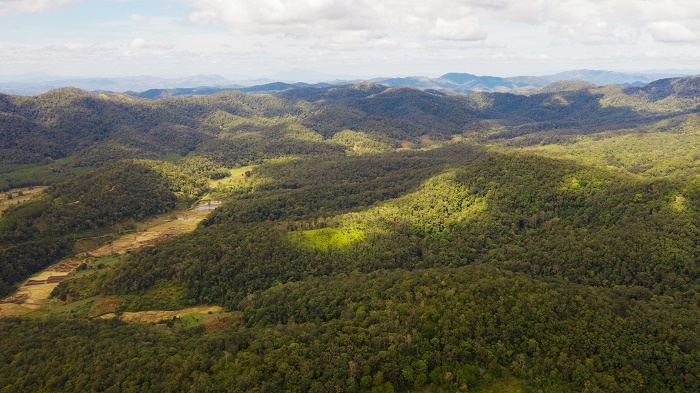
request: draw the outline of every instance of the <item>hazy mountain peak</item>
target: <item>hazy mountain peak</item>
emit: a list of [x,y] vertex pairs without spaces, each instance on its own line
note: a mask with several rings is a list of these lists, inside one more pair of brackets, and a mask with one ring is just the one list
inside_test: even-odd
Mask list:
[[474,80],[475,79],[480,78],[476,75],[467,73],[446,73],[438,78],[441,79],[448,80],[458,84],[463,84]]

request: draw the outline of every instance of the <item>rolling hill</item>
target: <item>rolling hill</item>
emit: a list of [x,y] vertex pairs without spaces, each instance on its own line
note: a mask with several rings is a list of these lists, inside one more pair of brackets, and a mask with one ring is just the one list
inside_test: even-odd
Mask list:
[[[150,219],[164,219],[201,200],[217,200],[216,208],[191,232],[120,255],[94,257],[52,291],[53,300],[21,317],[0,319],[0,384],[8,391],[68,390],[251,391],[564,391],[655,392],[700,390],[700,226],[700,123],[697,77],[662,79],[642,86],[599,85],[577,82],[559,83],[529,95],[484,92],[465,95],[371,83],[337,86],[268,86],[277,94],[226,91],[208,95],[149,98],[61,89],[34,97],[0,96],[0,186],[13,198],[19,185],[52,185],[32,199],[9,207],[0,217],[0,293],[9,294],[30,275],[81,250],[109,244],[127,231],[138,231]],[[474,80],[472,75],[454,74],[442,77],[444,83],[467,85]],[[123,318],[167,311],[168,317],[132,322]],[[493,79],[477,82],[497,86],[505,81]],[[204,306],[209,312],[182,311]]]

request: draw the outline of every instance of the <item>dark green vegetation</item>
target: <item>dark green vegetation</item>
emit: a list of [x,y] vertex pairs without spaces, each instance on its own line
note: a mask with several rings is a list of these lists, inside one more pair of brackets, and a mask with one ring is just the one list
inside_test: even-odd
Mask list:
[[[483,94],[452,96],[371,85],[289,90],[277,96],[225,93],[209,96],[148,101],[70,91],[47,93],[49,97],[70,93],[74,111],[91,111],[85,101],[103,109],[89,124],[110,124],[92,143],[60,140],[61,112],[38,98],[5,97],[7,112],[29,120],[26,107],[34,105],[35,140],[54,141],[60,162],[42,163],[43,158],[7,161],[50,168],[100,168],[51,187],[44,198],[16,208],[2,216],[3,252],[22,257],[48,240],[61,256],[75,235],[173,209],[176,200],[193,201],[208,189],[206,180],[225,176],[224,167],[263,162],[248,174],[257,180],[253,187],[238,189],[193,232],[124,257],[108,266],[60,284],[53,294],[76,302],[71,315],[0,321],[0,381],[11,391],[64,389],[70,391],[114,389],[276,391],[500,391],[700,391],[700,179],[700,158],[692,149],[700,137],[697,115],[698,78],[661,81],[639,88],[562,85],[538,95]],[[231,312],[229,321],[215,325],[188,326],[167,321],[153,326],[87,319],[89,304],[102,297],[129,299],[117,311],[133,311],[217,303]],[[9,276],[20,268],[1,269],[7,287],[38,268],[21,261],[22,275]],[[403,145],[427,145],[437,140],[432,149],[392,151]],[[160,299],[157,293],[177,293],[177,298]],[[188,155],[174,161],[154,159]],[[19,158],[27,147],[17,144]]]
[[243,311],[242,324],[207,334],[198,328],[170,333],[155,332],[144,326],[105,321],[57,320],[12,320],[0,322],[4,345],[0,351],[2,384],[15,390],[64,389],[71,391],[122,389],[136,386],[159,390],[216,390],[249,391],[255,388],[289,391],[412,390],[432,386],[434,390],[470,390],[509,378],[518,378],[526,390],[571,391],[640,391],[697,390],[698,355],[697,314],[663,299],[640,300],[634,290],[597,288],[544,282],[499,270],[466,267],[342,274],[274,286],[237,305]]
[[520,145],[544,142],[571,141],[574,135],[614,130],[624,130],[662,120],[676,118],[695,111],[698,105],[695,99],[700,80],[696,77],[673,80],[663,80],[641,87],[577,88],[528,96],[508,94],[475,94],[468,96],[448,96],[407,88],[390,88],[369,84],[341,87],[292,89],[275,96],[228,92],[200,97],[174,98],[151,101],[124,95],[94,94],[75,89],[60,89],[34,97],[0,96],[0,189],[51,183],[114,160],[129,158],[164,158],[189,154],[207,157],[222,165],[246,164],[284,155],[338,155],[366,142],[399,148],[402,141],[418,143],[421,136],[429,136],[434,140],[443,140],[466,133],[478,138],[489,140],[528,136],[512,142]]
[[105,241],[113,240],[115,235],[134,230],[134,222],[175,209],[178,198],[184,202],[190,202],[208,189],[208,179],[225,177],[224,170],[204,158],[190,158],[176,162],[140,161],[124,160],[107,164],[98,169],[52,186],[40,197],[30,202],[12,207],[5,212],[0,223],[0,288],[0,296],[5,296],[13,290],[13,285],[62,258],[73,253],[73,245],[76,240],[93,238]]
[[169,190],[165,181],[154,171],[144,166],[126,162],[107,165],[95,172],[80,176],[52,187],[41,198],[7,210],[0,223],[0,270],[3,274],[0,278],[0,295],[8,295],[13,285],[70,253],[72,240],[92,234],[102,228],[129,220],[140,219],[174,208],[175,195]]

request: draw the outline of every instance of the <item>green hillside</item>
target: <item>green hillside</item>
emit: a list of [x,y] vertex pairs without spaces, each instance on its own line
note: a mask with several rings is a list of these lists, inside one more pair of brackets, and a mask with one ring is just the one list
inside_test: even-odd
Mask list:
[[[75,241],[100,235],[109,241],[146,218],[216,197],[223,201],[194,231],[123,255],[104,258],[55,287],[51,302],[24,317],[0,319],[0,384],[7,391],[151,390],[156,391],[386,391],[663,392],[700,390],[700,170],[697,77],[663,80],[639,88],[561,85],[530,96],[495,93],[451,95],[372,85],[290,89],[276,95],[233,92],[152,100],[63,89],[35,97],[0,97],[0,142],[4,152],[0,175],[3,189],[28,184],[54,184],[41,196],[9,208],[0,218],[0,294],[9,294],[26,276],[74,252]],[[222,307],[222,311],[128,322],[126,316],[204,305]]]

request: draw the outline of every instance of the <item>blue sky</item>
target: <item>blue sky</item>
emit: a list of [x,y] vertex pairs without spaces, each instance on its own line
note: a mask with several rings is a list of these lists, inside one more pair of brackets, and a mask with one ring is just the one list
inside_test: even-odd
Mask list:
[[498,76],[537,75],[582,68],[633,72],[655,70],[700,70],[700,2],[693,0],[435,0],[429,2],[408,0],[93,0],[0,0],[0,75],[16,75],[40,72],[64,76],[179,76],[199,74],[218,74],[233,79],[265,77],[293,69],[303,69],[341,77],[405,76],[412,75],[437,76],[447,72],[464,72]]

